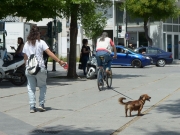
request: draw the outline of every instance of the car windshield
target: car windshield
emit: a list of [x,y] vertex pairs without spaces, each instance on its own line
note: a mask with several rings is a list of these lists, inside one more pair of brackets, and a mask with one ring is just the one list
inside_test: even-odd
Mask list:
[[138,53],[133,50],[133,49],[125,47],[124,48],[126,49],[130,51],[131,52],[136,53]]

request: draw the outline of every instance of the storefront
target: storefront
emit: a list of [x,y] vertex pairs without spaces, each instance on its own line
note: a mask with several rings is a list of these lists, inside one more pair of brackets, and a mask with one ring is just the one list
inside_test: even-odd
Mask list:
[[175,59],[180,59],[180,41],[179,43],[180,39],[180,16],[179,18],[173,19],[169,19],[165,22],[163,24],[163,39],[162,37],[163,43],[162,41],[162,46],[165,51],[172,52],[174,60]]

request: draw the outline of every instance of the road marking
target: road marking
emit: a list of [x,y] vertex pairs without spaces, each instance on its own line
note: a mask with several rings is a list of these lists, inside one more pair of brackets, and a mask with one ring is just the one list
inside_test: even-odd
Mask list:
[[[117,135],[121,132],[126,128],[128,127],[142,117],[143,116],[137,116],[131,120],[118,129],[109,135]],[[165,97],[155,104],[146,110],[141,114],[145,115],[146,114],[156,107],[161,103],[163,102],[171,96],[176,92],[180,90],[180,88],[179,88],[173,92]]]

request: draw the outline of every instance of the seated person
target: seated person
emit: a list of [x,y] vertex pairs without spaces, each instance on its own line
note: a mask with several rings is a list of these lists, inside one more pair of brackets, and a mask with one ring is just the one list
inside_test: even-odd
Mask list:
[[16,50],[15,51],[14,58],[16,58],[23,57],[23,53],[22,52],[24,45],[23,39],[20,37],[18,37],[18,42],[17,40],[18,46],[17,51],[12,45],[11,48],[12,49]]

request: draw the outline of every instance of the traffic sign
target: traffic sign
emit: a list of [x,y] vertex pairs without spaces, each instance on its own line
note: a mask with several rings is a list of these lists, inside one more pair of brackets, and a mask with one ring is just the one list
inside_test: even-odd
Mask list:
[[125,39],[128,40],[129,40],[130,36],[130,34],[128,33],[125,34]]

